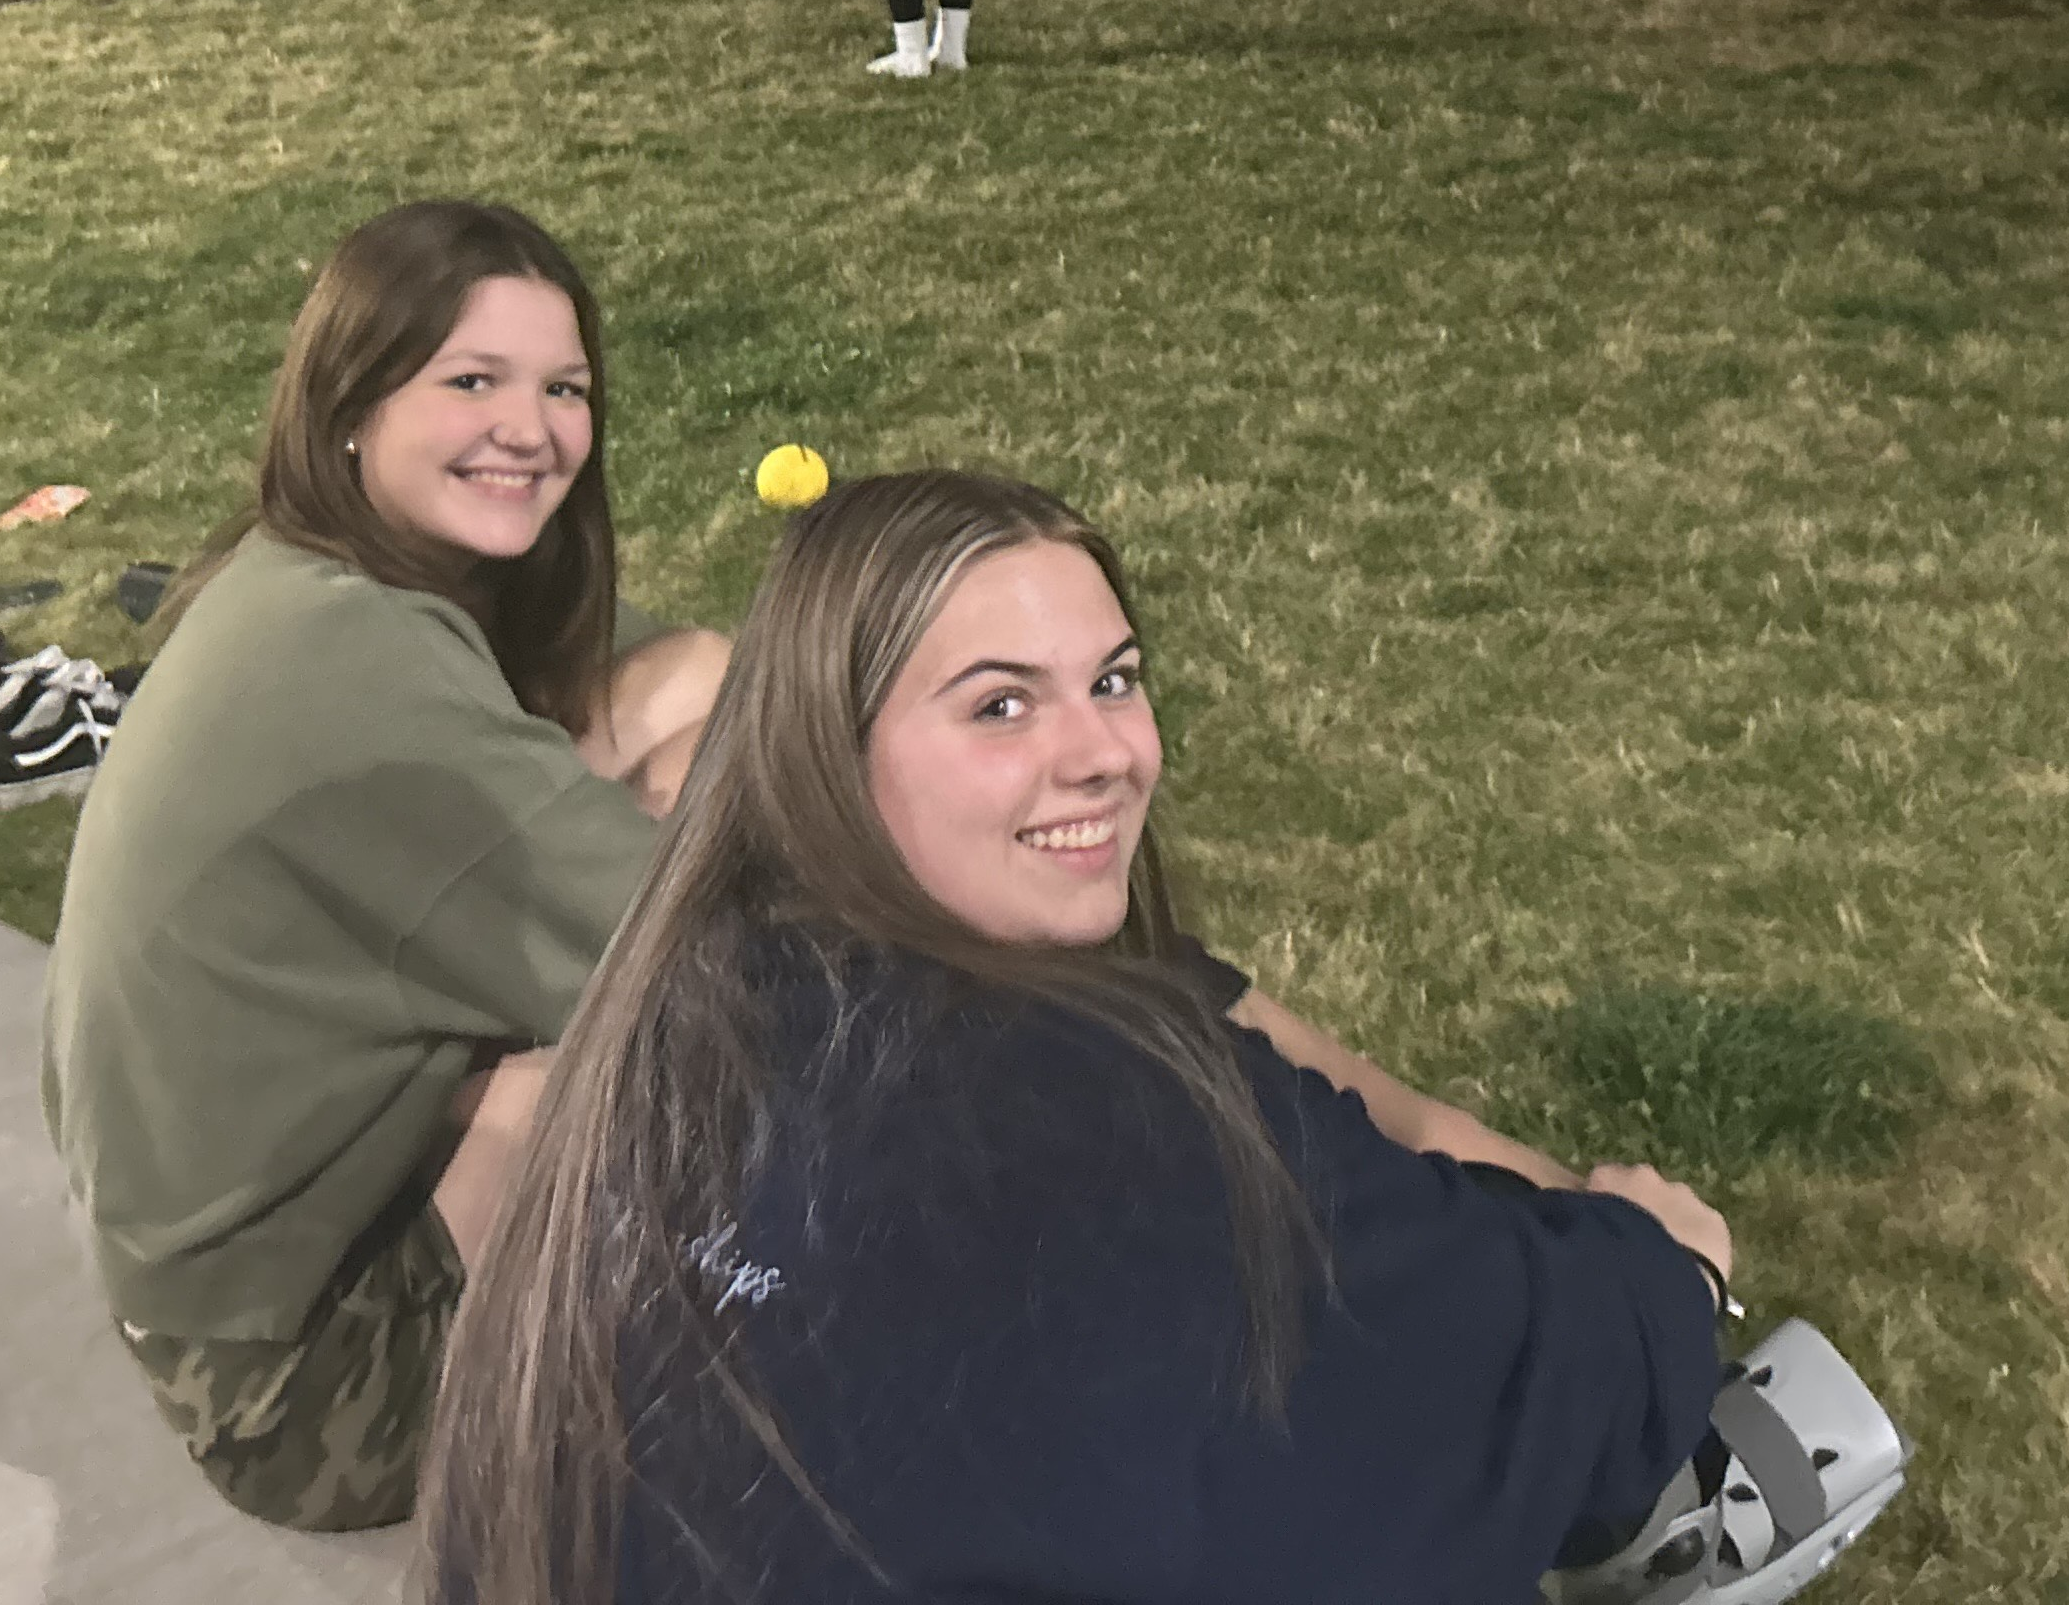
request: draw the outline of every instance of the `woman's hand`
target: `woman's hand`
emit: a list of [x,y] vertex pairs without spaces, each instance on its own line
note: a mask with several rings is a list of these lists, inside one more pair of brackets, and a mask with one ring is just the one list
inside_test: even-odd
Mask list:
[[534,1111],[552,1066],[555,1047],[513,1053],[459,1083],[449,1108],[450,1117],[463,1128],[457,1146],[435,1186],[433,1202],[468,1273],[474,1273],[530,1127]]
[[1733,1248],[1729,1227],[1722,1216],[1687,1186],[1668,1180],[1649,1165],[1598,1164],[1587,1176],[1585,1191],[1618,1196],[1650,1212],[1683,1247],[1711,1262],[1725,1279],[1731,1277]]

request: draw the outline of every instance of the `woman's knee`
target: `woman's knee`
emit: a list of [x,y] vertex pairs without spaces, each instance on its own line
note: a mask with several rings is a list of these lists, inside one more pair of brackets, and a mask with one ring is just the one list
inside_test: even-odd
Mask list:
[[730,659],[730,639],[714,631],[691,629],[670,632],[645,643],[620,660],[613,671],[605,704],[577,745],[590,769],[612,780],[631,780],[660,748],[703,727]]
[[650,747],[707,718],[731,655],[730,639],[712,630],[691,629],[672,632],[644,645],[622,662],[613,682],[613,716],[651,735]]

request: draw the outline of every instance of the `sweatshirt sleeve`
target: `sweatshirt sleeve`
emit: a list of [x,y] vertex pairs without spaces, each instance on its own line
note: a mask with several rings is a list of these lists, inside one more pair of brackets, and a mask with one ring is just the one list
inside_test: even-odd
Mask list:
[[361,782],[371,795],[354,816],[384,857],[378,871],[395,883],[383,890],[363,876],[368,895],[397,910],[393,967],[408,1018],[417,1029],[450,1035],[549,1042],[557,1038],[639,885],[658,840],[658,825],[640,812],[627,788],[593,775],[560,725],[525,712],[463,626],[454,629],[436,669],[392,717],[412,722],[395,747],[415,756]]
[[1231,1597],[1336,1597],[1350,1576],[1384,1592],[1389,1576],[1430,1578],[1432,1600],[1522,1601],[1577,1522],[1641,1516],[1702,1435],[1719,1374],[1710,1293],[1696,1264],[1646,1212],[1618,1199],[1560,1191],[1494,1197],[1444,1157],[1409,1153],[1374,1131],[1356,1100],[1307,1071],[1291,1075],[1254,1033],[1241,1033],[1265,1110],[1333,1248],[1335,1295],[1312,1312],[1308,1356],[1292,1394],[1286,1435],[1239,1434],[1216,1447],[1208,1479],[1209,1528],[1233,1536],[1219,1566]]

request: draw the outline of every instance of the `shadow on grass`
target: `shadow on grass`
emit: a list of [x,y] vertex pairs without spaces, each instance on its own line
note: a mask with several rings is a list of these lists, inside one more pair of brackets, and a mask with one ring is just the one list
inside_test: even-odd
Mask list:
[[1867,1166],[1890,1161],[1921,1118],[1944,1101],[1944,1086],[1931,1056],[1907,1030],[1891,1021],[1825,1005],[1809,995],[1743,1000],[1662,987],[1612,987],[1580,997],[1566,1006],[1518,1013],[1499,1029],[1493,1045],[1500,1060],[1524,1068],[1488,1113],[1496,1129],[1538,1129],[1558,1152],[1646,1161],[1678,1176],[1730,1176],[1779,1155],[1822,1168]]

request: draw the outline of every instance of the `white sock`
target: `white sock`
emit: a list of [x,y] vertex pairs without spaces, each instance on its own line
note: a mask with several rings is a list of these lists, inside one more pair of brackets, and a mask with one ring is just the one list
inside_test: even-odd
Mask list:
[[967,42],[971,13],[969,9],[942,7],[939,13],[929,58],[940,66],[954,71],[967,68]]
[[870,62],[867,69],[872,72],[902,77],[923,77],[929,73],[928,45],[926,24],[923,19],[909,22],[893,22],[895,45],[894,51]]

